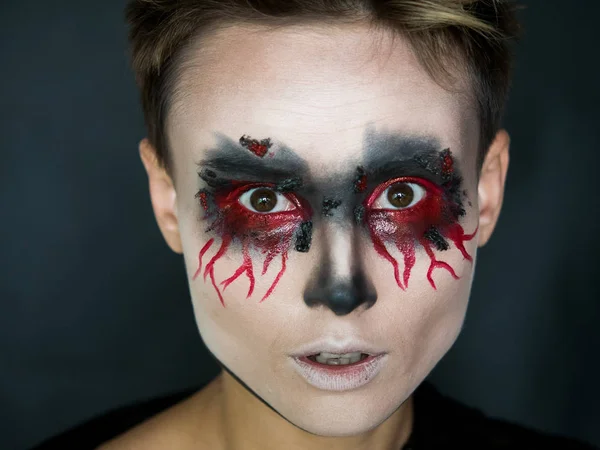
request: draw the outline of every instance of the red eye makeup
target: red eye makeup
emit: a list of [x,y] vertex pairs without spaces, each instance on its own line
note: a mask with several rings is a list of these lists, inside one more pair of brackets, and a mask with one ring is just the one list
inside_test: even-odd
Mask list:
[[[221,238],[221,243],[216,253],[204,266],[203,279],[209,276],[222,304],[225,305],[222,292],[241,275],[245,274],[250,282],[247,297],[251,296],[255,287],[254,266],[256,257],[250,250],[256,250],[263,259],[261,275],[265,275],[272,261],[277,257],[281,257],[281,267],[270,287],[260,301],[270,296],[286,269],[287,254],[297,234],[301,240],[305,234],[303,224],[308,222],[312,213],[309,205],[294,194],[277,192],[275,184],[232,182],[228,189],[221,188],[212,193],[206,190],[199,191],[196,196],[200,201],[206,214],[205,219],[210,221],[208,229],[218,234]],[[243,262],[233,274],[218,285],[215,278],[215,263],[223,257],[230,248],[235,239],[241,243]],[[203,257],[215,242],[212,238],[200,251],[198,268],[193,279],[201,273]],[[207,203],[210,197],[212,207]]]
[[[439,268],[447,270],[453,278],[458,279],[455,270],[447,263],[436,258],[434,250],[444,251],[449,249],[448,238],[468,261],[472,262],[472,258],[465,249],[464,243],[472,239],[476,234],[477,230],[467,235],[458,221],[465,213],[462,204],[461,178],[454,173],[454,161],[449,148],[439,153],[438,158],[440,175],[443,181],[439,185],[425,178],[403,177],[392,179],[378,186],[364,202],[364,214],[363,218],[368,228],[376,252],[392,264],[396,284],[402,289],[406,289],[416,260],[416,247],[421,246],[430,259],[427,278],[432,287],[437,288],[432,276],[435,269]],[[385,246],[392,243],[403,256],[404,269],[401,277],[398,259],[391,254]],[[431,159],[424,162],[431,168],[432,164]]]
[[[197,269],[192,279],[201,275],[206,282],[208,277],[224,307],[223,291],[242,275],[248,279],[247,299],[254,293],[256,281],[255,266],[262,267],[260,276],[265,276],[270,266],[276,261],[280,262],[278,271],[259,302],[263,301],[273,293],[286,270],[289,251],[307,252],[311,249],[313,228],[327,221],[338,222],[337,233],[358,232],[369,238],[376,252],[391,264],[395,283],[403,290],[407,288],[418,254],[427,255],[430,261],[426,276],[430,285],[436,289],[433,275],[436,269],[443,269],[456,279],[460,278],[452,266],[438,257],[439,252],[449,251],[453,245],[465,259],[473,262],[464,244],[473,239],[478,231],[466,235],[459,221],[466,213],[462,203],[466,197],[457,163],[449,149],[441,150],[434,141],[394,139],[375,143],[372,151],[366,155],[364,164],[344,174],[339,173],[317,180],[311,178],[307,163],[286,147],[278,148],[274,158],[262,158],[272,145],[270,139],[257,140],[243,135],[238,144],[225,140],[221,148],[209,154],[210,158],[198,164],[202,167],[199,175],[206,185],[195,194],[207,226],[205,231],[214,234],[199,252]],[[236,269],[218,281],[215,275],[215,264],[233,251],[241,261]],[[341,280],[327,279],[335,272],[328,269],[330,251],[324,249],[321,253],[325,259],[319,262],[319,282],[325,286],[342,286]],[[312,267],[300,268],[312,272]],[[364,279],[363,273],[355,279]]]

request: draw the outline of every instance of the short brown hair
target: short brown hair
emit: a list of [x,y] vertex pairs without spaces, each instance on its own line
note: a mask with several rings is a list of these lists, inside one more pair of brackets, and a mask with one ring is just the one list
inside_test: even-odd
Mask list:
[[141,93],[142,104],[150,142],[155,146],[159,163],[170,172],[171,163],[166,136],[165,124],[172,97],[172,90],[180,64],[179,57],[191,42],[223,27],[239,24],[259,24],[270,26],[305,23],[345,23],[366,22],[405,36],[413,48],[421,64],[435,80],[441,80],[462,64],[464,72],[469,76],[481,123],[478,162],[480,168],[486,150],[498,131],[510,83],[512,57],[508,40],[517,36],[518,30],[514,3],[502,0],[130,0],[126,9],[132,54],[132,64]]

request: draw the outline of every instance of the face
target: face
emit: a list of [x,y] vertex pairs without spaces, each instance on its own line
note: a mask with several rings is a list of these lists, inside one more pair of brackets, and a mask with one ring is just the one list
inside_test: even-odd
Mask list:
[[465,81],[448,91],[429,78],[403,39],[392,40],[365,27],[347,25],[339,27],[290,27],[270,31],[237,27],[220,31],[189,54],[178,83],[167,126],[173,165],[175,235],[183,252],[196,319],[203,341],[220,362],[288,421],[312,433],[333,436],[356,434],[372,429],[392,414],[410,395],[452,345],[461,329],[468,301],[480,229],[476,162],[479,124]]

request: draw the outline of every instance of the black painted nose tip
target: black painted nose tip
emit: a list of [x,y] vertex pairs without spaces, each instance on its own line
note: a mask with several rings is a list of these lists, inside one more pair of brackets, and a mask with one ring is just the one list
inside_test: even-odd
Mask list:
[[351,280],[343,281],[338,281],[334,283],[324,283],[307,290],[304,296],[305,303],[309,306],[321,305],[325,306],[334,312],[337,316],[347,315],[363,304],[369,309],[375,303],[377,296],[373,286],[361,275],[354,275]]
[[358,307],[360,304],[364,303],[357,292],[353,289],[343,285],[335,288],[331,289],[327,303],[327,305],[336,315],[340,316],[348,314]]

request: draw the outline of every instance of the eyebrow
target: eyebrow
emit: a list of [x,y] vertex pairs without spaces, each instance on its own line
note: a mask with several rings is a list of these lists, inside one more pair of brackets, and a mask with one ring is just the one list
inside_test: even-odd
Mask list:
[[364,146],[364,163],[363,167],[371,181],[382,182],[391,178],[406,176],[422,177],[438,184],[442,183],[442,174],[440,173],[439,158],[440,153],[443,149],[437,138],[429,136],[412,136],[388,134],[367,130]]
[[[259,157],[237,142],[222,134],[216,133],[217,145],[207,150],[205,158],[195,164],[200,168],[199,176],[210,185],[217,185],[222,182],[226,183],[231,180],[284,182],[293,179],[300,179],[306,188],[309,175],[308,162],[290,148],[284,145],[277,146],[274,157]],[[439,154],[443,149],[438,139],[432,136],[416,136],[387,133],[368,128],[365,133],[363,144],[363,162],[358,164],[364,169],[370,183],[378,184],[393,178],[407,176],[420,177],[440,185],[444,183],[439,169]]]
[[275,182],[306,176],[309,171],[307,162],[288,147],[284,146],[278,147],[274,157],[259,157],[233,140],[221,134],[217,134],[218,145],[207,150],[205,158],[197,162],[197,166],[204,170],[213,170],[218,172],[219,178],[240,179],[247,181],[262,181],[269,180]]

